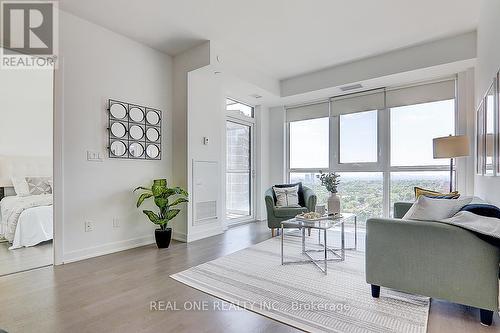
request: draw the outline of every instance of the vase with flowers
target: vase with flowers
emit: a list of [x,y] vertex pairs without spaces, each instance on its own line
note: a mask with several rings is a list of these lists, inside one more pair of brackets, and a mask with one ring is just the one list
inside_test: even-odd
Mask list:
[[338,186],[340,183],[340,175],[334,172],[335,173],[323,173],[319,176],[321,183],[326,189],[330,194],[327,204],[328,206],[328,215],[332,215],[334,216],[340,214],[340,198],[338,195]]

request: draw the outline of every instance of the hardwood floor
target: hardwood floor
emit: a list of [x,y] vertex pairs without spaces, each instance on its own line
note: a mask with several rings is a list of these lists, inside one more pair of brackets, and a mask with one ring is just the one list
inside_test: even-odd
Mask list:
[[[174,242],[169,249],[158,250],[154,245],[139,248],[61,266],[44,268],[12,275],[0,277],[0,327],[11,333],[20,332],[297,332],[294,328],[245,310],[231,308],[224,311],[213,310],[212,304],[221,307],[221,301],[211,296],[186,286],[170,278],[171,274],[247,247],[270,237],[270,231],[263,222],[232,228],[224,234],[188,244]],[[440,301],[432,301],[428,332],[500,332],[500,323],[496,314],[493,327],[480,327],[477,310]],[[151,301],[174,302],[180,310],[188,302],[207,302],[210,306],[208,311],[150,311]],[[364,234],[359,234],[359,240],[364,239]],[[367,293],[371,292],[367,284]]]
[[13,250],[8,249],[10,245],[8,242],[0,242],[0,276],[44,266],[51,265],[53,261],[52,241],[45,242],[32,247],[25,248],[21,248]]

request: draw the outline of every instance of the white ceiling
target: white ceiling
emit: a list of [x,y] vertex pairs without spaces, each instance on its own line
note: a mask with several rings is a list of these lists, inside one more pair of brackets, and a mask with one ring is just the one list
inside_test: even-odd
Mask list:
[[215,40],[235,48],[239,52],[245,54],[266,73],[273,78],[281,79],[374,55],[476,29],[479,16],[478,0],[271,0],[84,0],[60,0],[60,8],[171,55],[175,55],[206,40]]

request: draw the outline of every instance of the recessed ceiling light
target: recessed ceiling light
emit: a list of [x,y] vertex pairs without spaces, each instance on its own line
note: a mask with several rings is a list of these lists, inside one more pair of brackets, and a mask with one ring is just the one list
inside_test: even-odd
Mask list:
[[221,74],[223,72],[217,71],[215,71],[214,74],[217,75]]
[[253,95],[249,95],[252,97],[258,99],[263,97],[263,96],[256,94],[251,94]]

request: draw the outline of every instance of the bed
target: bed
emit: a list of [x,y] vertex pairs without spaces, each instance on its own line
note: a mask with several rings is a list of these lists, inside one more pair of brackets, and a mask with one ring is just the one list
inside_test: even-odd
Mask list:
[[[13,250],[24,247],[30,247],[53,239],[53,205],[52,190],[39,193],[32,191],[31,185],[26,184],[26,190],[31,190],[28,192],[22,191],[23,193],[19,190],[19,181],[27,180],[26,175],[51,175],[51,159],[46,157],[11,157],[0,156],[0,237],[8,241],[11,245],[8,249]],[[50,178],[50,176],[38,176],[32,178]]]
[[41,194],[22,197],[18,196],[8,196],[3,198],[0,202],[0,211],[1,215],[0,226],[0,234],[12,245],[8,248],[11,250],[24,247],[34,246],[45,241],[52,240],[53,236],[53,219],[52,198],[52,194]]

